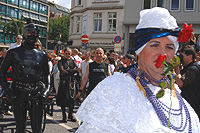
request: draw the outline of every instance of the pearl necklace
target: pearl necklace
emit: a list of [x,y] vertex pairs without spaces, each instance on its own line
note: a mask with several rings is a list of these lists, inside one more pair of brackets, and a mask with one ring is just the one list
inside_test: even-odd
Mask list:
[[[140,79],[140,84],[143,86],[146,93],[146,96],[147,98],[151,103],[157,115],[163,126],[168,127],[168,118],[165,114],[165,113],[169,114],[169,107],[163,103],[158,99],[156,97],[147,85],[148,84],[156,83],[152,85],[156,86],[154,85],[158,84],[164,80],[166,80],[169,84],[169,79],[167,78],[160,80],[160,81],[153,79],[147,75],[144,71],[140,71],[140,73],[138,73],[138,71],[136,76],[137,67],[139,66],[135,65],[128,73],[136,80],[136,78],[141,72]],[[177,97],[179,104],[179,109],[171,109],[171,110],[170,114],[173,116],[177,116],[181,117],[181,122],[180,126],[178,126],[172,125],[174,124],[170,122],[169,127],[171,129],[182,132],[182,130],[183,132],[188,124],[188,131],[189,133],[192,132],[191,118],[189,112],[189,111],[186,106],[180,94],[176,91]],[[185,124],[184,122],[183,111],[185,111]],[[148,80],[150,81],[147,81]]]

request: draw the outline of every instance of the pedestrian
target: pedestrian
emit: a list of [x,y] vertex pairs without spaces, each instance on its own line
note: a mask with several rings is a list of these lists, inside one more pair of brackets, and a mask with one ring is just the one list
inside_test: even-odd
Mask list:
[[22,38],[21,34],[20,36],[19,34],[16,39],[17,42],[15,43],[11,43],[11,44],[8,50],[21,46]]
[[[42,133],[41,125],[42,127],[43,109],[43,101],[47,98],[50,85],[48,78],[49,72],[47,55],[42,50],[34,48],[35,43],[39,37],[39,31],[36,27],[32,22],[31,19],[27,19],[27,23],[23,30],[23,36],[24,42],[22,46],[13,49],[9,49],[2,63],[0,70],[0,77],[2,87],[5,92],[8,99],[13,102],[13,110],[16,123],[16,133],[22,133],[26,132],[27,112],[28,110],[30,115],[31,121],[31,128],[34,133]],[[7,72],[10,66],[12,67],[12,76],[13,80],[11,88],[9,86],[6,78]]]
[[67,122],[67,117],[66,112],[65,110],[67,106],[69,108],[68,119],[74,122],[77,120],[73,117],[73,113],[75,97],[71,95],[71,90],[70,86],[74,81],[75,75],[73,75],[78,73],[78,67],[73,59],[71,59],[71,54],[72,52],[70,48],[66,48],[64,51],[64,58],[58,61],[58,68],[60,72],[60,82],[58,90],[58,93],[56,99],[57,106],[60,106],[62,111],[62,122]]
[[197,62],[196,64],[195,57],[196,53],[194,48],[190,45],[185,45],[187,46],[184,46],[179,50],[181,55],[183,58],[183,68],[182,70],[178,69],[181,67],[177,67],[176,72],[177,76],[176,77],[176,82],[180,88],[182,92],[181,93],[182,97],[186,99],[187,101],[192,107],[195,111],[199,118],[200,118],[200,102],[199,104],[200,98],[200,87],[199,89],[200,81],[200,66]]
[[61,57],[57,56],[56,58],[55,56],[54,63],[53,70],[51,74],[53,78],[53,82],[55,83],[53,83],[55,90],[56,96],[58,93],[58,89],[60,81],[60,72],[58,68],[58,61],[61,60]]
[[127,73],[131,68],[132,66],[131,67],[133,60],[134,62],[134,58],[131,54],[127,54],[123,57],[123,61],[119,61],[117,65],[114,70],[114,72],[118,71],[119,72]]
[[115,65],[114,58],[110,56],[109,56],[106,61],[109,65],[111,74],[113,75],[115,67]]
[[[169,77],[164,74],[164,68],[170,69],[165,64],[172,64],[173,57],[177,61],[174,57],[179,45],[177,39],[179,32],[178,26],[174,17],[170,15],[169,11],[167,9],[158,7],[153,7],[155,8],[142,10],[140,13],[140,20],[135,32],[135,51],[138,58],[137,63],[128,72],[128,74],[116,73],[112,76],[108,77],[96,86],[93,91],[84,101],[81,105],[76,115],[82,123],[76,133],[92,133],[103,132],[112,133],[110,132],[119,133],[135,133],[139,132],[143,133],[150,132],[199,132],[200,130],[199,120],[196,114],[190,105],[181,97],[179,87],[174,83],[172,73]],[[160,87],[160,85],[165,84]]]
[[72,54],[72,56],[76,63],[79,69],[80,69],[81,65],[81,61],[82,61],[81,57],[79,57],[78,53],[79,53],[78,49],[74,48]]
[[114,55],[115,66],[117,66],[117,64],[119,60],[119,56],[116,52]]
[[[3,106],[3,100],[4,92],[2,87],[0,85],[0,119],[4,117],[5,109],[5,107],[8,114],[10,113],[10,114],[12,113],[8,110],[9,108],[7,105],[6,108],[4,104]],[[1,48],[0,51],[0,64],[1,64],[5,56],[6,52],[7,51],[3,48]]]
[[105,76],[109,76],[111,75],[110,71],[110,67],[109,67],[108,63],[107,63],[103,61],[104,55],[104,50],[101,48],[97,48],[95,52],[95,54],[96,60],[88,65],[87,68],[85,76],[82,81],[81,84],[79,91],[77,94],[76,98],[80,97],[82,91],[86,85],[86,84],[88,81],[89,78],[89,86],[86,92],[86,96],[88,96],[92,90],[96,87],[96,85],[104,79],[107,77]]
[[[82,81],[85,76],[88,64],[94,61],[90,59],[91,53],[90,55],[90,51],[85,51],[84,58],[85,56],[85,60],[81,62],[80,75],[80,76],[82,79]],[[84,97],[85,96],[86,88],[88,88],[89,84],[89,82],[87,82],[86,86],[83,90],[82,96]]]

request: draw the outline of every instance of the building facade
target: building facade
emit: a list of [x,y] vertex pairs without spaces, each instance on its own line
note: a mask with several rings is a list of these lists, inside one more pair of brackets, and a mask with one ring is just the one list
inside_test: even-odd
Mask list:
[[[85,34],[88,35],[89,39],[89,49],[92,50],[98,48],[96,47],[101,47],[105,49],[105,50],[112,51],[114,50],[115,44],[114,39],[116,35],[121,36],[123,40],[124,36],[123,37],[124,30],[123,26],[124,16],[124,10],[125,0],[72,0],[71,3],[71,11],[70,28],[71,26],[69,40],[73,41],[72,43],[72,47],[74,47],[82,49],[82,47],[81,36]],[[120,45],[124,46],[123,45],[123,41],[119,44]]]
[[[47,44],[47,32],[48,24],[49,8],[47,0],[0,0],[0,14],[2,15],[1,20],[1,22],[5,23],[9,21],[11,21],[10,17],[14,19],[14,20],[18,20],[22,18],[23,18],[24,22],[25,22],[27,18],[31,18],[33,22],[38,28],[40,32],[39,33],[39,38],[41,42],[43,47],[46,48]],[[11,38],[10,36],[6,36],[5,41],[8,46],[12,43],[16,41],[16,36],[15,36]],[[0,45],[4,45],[4,38],[3,29],[1,26],[0,31]]]
[[89,45],[90,49],[94,49],[97,47],[102,47],[109,50],[114,50],[115,46],[114,37],[119,34],[122,38],[121,47],[121,52],[125,53],[134,51],[134,37],[135,29],[139,21],[139,12],[144,9],[148,9],[154,7],[162,7],[167,8],[170,12],[176,19],[179,26],[182,29],[184,23],[193,24],[192,28],[193,28],[196,35],[200,35],[200,16],[199,18],[200,10],[200,0],[71,0],[71,24],[70,37],[69,39],[73,41],[73,47],[81,48],[81,36],[86,33],[89,37]]
[[134,49],[134,37],[135,29],[139,21],[139,12],[143,9],[148,9],[154,7],[163,7],[169,10],[171,15],[172,14],[175,17],[180,28],[182,29],[184,23],[192,24],[193,25],[192,27],[196,36],[200,34],[200,16],[199,18],[200,12],[200,0],[126,0],[125,4],[124,21],[123,23],[125,27],[125,38],[124,40],[125,44],[129,44],[127,45],[125,45],[124,50],[125,53],[131,49]]

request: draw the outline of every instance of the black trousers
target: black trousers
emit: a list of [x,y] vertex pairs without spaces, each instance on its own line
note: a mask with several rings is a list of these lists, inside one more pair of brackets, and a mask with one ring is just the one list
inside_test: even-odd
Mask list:
[[16,133],[23,133],[27,132],[25,131],[27,123],[27,112],[29,109],[29,112],[31,120],[31,126],[33,133],[42,133],[41,128],[42,123],[43,109],[43,103],[42,99],[31,99],[27,101],[27,99],[21,98],[17,99],[16,99],[13,104],[13,110],[16,122]]

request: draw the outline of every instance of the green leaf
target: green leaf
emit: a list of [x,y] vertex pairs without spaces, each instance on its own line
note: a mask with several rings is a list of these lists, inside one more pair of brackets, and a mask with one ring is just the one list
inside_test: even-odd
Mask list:
[[165,92],[163,89],[162,91],[161,91],[156,94],[156,98],[158,99],[164,96]]
[[168,85],[166,81],[165,82],[161,82],[159,85],[160,87],[164,89],[164,87],[165,89]]
[[172,61],[173,68],[174,67],[175,67],[179,66],[180,62],[180,58],[179,57],[175,55]]
[[162,74],[160,75],[171,75],[173,73],[170,71],[168,71]]

